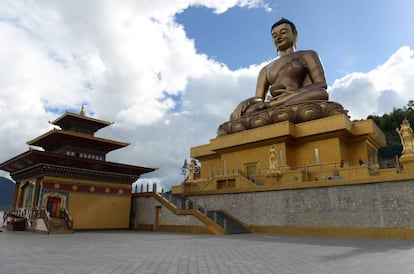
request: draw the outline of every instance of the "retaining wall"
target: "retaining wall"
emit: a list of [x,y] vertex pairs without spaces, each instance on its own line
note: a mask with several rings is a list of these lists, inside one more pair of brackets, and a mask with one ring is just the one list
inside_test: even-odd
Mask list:
[[[414,238],[414,180],[374,183],[298,189],[280,190],[258,192],[190,196],[189,199],[198,201],[201,206],[207,206],[207,210],[221,210],[235,217],[254,232],[302,234],[373,237]],[[136,208],[133,218],[138,223],[146,222],[154,224],[156,200],[140,199],[132,198]],[[194,218],[187,218],[180,216],[172,216],[163,209],[162,222],[172,225],[203,225]]]

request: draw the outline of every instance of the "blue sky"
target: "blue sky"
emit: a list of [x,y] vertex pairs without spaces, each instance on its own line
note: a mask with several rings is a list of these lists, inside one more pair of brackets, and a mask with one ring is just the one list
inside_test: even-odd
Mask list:
[[[160,169],[148,175],[139,182],[156,181],[167,188],[182,182],[181,168],[185,158],[190,159],[190,147],[204,144],[215,138],[218,125],[228,120],[230,114],[239,102],[254,95],[257,75],[260,68],[278,56],[270,36],[270,26],[281,17],[286,17],[296,24],[299,34],[297,50],[316,50],[322,59],[328,79],[330,100],[338,102],[348,110],[352,119],[363,119],[372,114],[381,115],[403,106],[413,97],[414,73],[414,0],[381,1],[275,0],[155,0],[117,1],[113,0],[31,1],[3,0],[0,8],[0,123],[0,141],[2,149],[0,163],[27,150],[26,142],[44,133],[52,127],[47,121],[54,120],[67,110],[76,111],[84,105],[87,114],[100,120],[115,121],[113,125],[98,132],[97,136],[130,143],[129,147],[109,153],[108,160]],[[0,175],[10,176],[1,170]]]
[[177,22],[184,25],[188,37],[194,39],[197,50],[234,69],[264,62],[277,56],[270,34],[270,26],[281,17],[286,17],[295,23],[299,33],[298,45],[297,50],[313,49],[318,52],[324,64],[329,83],[351,72],[367,72],[385,61],[398,49],[403,45],[414,45],[414,2],[409,0],[385,1],[360,1],[356,0],[342,1],[334,1],[326,0],[312,1],[295,0],[291,1],[268,1],[271,12],[261,8],[254,8],[250,9],[235,7],[222,14],[215,14],[213,9],[202,7],[192,7],[177,15]]

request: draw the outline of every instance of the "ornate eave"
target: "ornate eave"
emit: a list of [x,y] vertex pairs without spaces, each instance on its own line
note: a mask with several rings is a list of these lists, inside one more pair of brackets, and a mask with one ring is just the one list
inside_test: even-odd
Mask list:
[[0,164],[0,169],[8,171],[15,180],[22,178],[50,175],[71,178],[75,178],[123,183],[131,183],[137,180],[142,174],[154,171],[157,169],[117,163],[74,157],[53,153],[35,150],[31,150],[16,156],[9,160]]
[[121,148],[125,147],[129,145],[129,143],[115,141],[103,138],[93,136],[81,133],[71,131],[54,129],[34,139],[27,142],[28,145],[37,146],[44,148],[46,150],[51,147],[61,146],[69,144],[74,145],[74,144],[91,147],[98,149],[105,153]]
[[75,125],[80,125],[87,128],[91,129],[94,132],[107,126],[111,125],[113,123],[105,121],[88,117],[82,114],[77,114],[70,112],[65,112],[65,113],[50,123],[54,125],[56,125],[63,129],[69,129],[73,127]]
[[85,169],[73,168],[68,167],[51,165],[47,164],[39,164],[37,165],[31,166],[26,169],[11,174],[11,176],[15,181],[19,181],[24,180],[28,178],[37,178],[41,177],[50,176],[60,178],[65,178],[78,179],[90,181],[94,181],[116,183],[127,184],[129,185],[136,181],[140,176],[136,175],[122,174],[110,172],[97,171]]

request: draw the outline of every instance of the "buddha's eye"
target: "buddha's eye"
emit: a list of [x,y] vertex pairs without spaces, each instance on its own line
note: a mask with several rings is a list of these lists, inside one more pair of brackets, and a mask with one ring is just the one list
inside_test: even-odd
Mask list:
[[278,32],[274,31],[276,32],[272,32],[272,37],[275,38],[278,36],[284,35],[288,33],[289,31],[289,30],[285,28],[286,29],[282,29]]

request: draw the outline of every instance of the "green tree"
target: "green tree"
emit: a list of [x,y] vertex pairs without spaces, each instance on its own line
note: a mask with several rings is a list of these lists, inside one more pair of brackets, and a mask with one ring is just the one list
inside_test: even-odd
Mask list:
[[413,111],[414,109],[414,100],[409,100],[407,104],[407,110],[409,111]]
[[414,100],[409,100],[406,106],[402,108],[394,108],[392,112],[385,114],[381,116],[371,115],[366,118],[372,119],[384,133],[386,138],[387,146],[379,149],[379,158],[386,159],[395,158],[395,156],[400,155],[402,151],[402,147],[399,135],[396,131],[396,128],[399,128],[404,118],[405,118],[409,121],[411,125],[414,125]]
[[201,172],[201,167],[199,163],[199,161],[195,160],[194,161],[194,174],[200,174]]
[[181,174],[185,177],[187,177],[189,165],[188,166],[187,158],[186,160],[185,158],[184,163],[181,169]]

